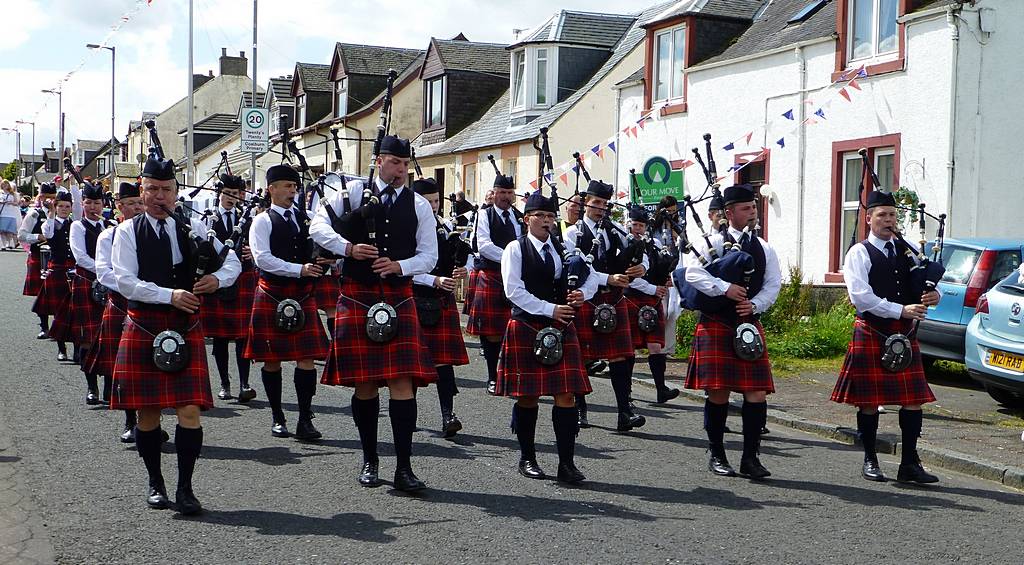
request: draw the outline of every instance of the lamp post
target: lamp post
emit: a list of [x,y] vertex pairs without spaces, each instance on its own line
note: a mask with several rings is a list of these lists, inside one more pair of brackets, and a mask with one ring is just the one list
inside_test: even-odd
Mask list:
[[[61,165],[59,164],[64,156],[64,135],[63,124],[62,99],[62,90],[45,89],[40,92],[50,94],[56,94],[58,97],[58,110],[59,114],[58,118],[59,147],[58,168],[55,172],[59,173]],[[45,158],[44,160],[44,168],[45,166]]]
[[111,55],[111,132],[109,152],[110,158],[110,164],[109,171],[113,173],[115,138],[115,50],[115,46],[107,46],[89,43],[86,47],[92,49],[106,49],[110,51]]
[[[28,121],[17,120],[16,123],[20,125],[32,125],[32,149],[30,155],[30,162],[31,164],[29,170],[32,178],[34,181],[35,167],[35,160],[34,162],[36,146],[35,141],[35,121],[30,122]],[[19,147],[19,155],[20,153],[20,145]]]

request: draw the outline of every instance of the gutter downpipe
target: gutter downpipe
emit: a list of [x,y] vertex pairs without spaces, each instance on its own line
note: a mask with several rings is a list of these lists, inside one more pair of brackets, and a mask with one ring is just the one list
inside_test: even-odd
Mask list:
[[798,140],[797,201],[797,242],[796,267],[802,271],[804,244],[804,202],[806,190],[805,181],[806,147],[807,149],[805,116],[806,112],[807,72],[806,61],[804,55],[804,46],[797,46],[795,52],[798,64],[799,80],[799,109],[800,131]]
[[613,165],[615,182],[616,185],[621,185],[619,178],[619,155],[621,149],[618,143],[618,134],[620,122],[620,113],[622,93],[622,89],[616,89],[615,104],[614,130],[616,133],[616,147],[618,150],[613,152],[615,156]]
[[951,6],[947,9],[946,16],[947,23],[950,27],[952,47],[950,86],[948,146],[947,167],[948,184],[947,189],[947,199],[945,208],[949,219],[949,230],[946,235],[954,236],[953,224],[954,215],[952,210],[954,183],[955,185],[955,138],[957,115],[957,96],[959,45],[959,30],[957,20],[959,9]]

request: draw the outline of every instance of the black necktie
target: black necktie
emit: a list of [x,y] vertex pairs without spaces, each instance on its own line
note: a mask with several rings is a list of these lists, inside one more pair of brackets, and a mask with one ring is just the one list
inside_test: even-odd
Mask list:
[[157,223],[158,225],[158,229],[157,234],[161,247],[169,260],[173,261],[173,253],[171,247],[171,243],[166,230],[167,219],[158,219]]
[[233,215],[231,211],[225,211],[225,224],[227,232],[231,232],[233,228]]
[[551,249],[551,243],[545,243],[543,247],[544,261],[545,262],[546,280],[555,278],[555,264],[553,255]]
[[751,241],[751,238],[749,232],[744,232],[741,237],[739,243],[742,250],[747,250]]
[[886,253],[888,259],[893,259],[895,255],[895,250],[894,245],[892,241],[887,241],[885,244]]
[[395,189],[389,185],[383,192],[384,196],[384,200],[383,202],[386,209],[390,209],[394,202],[395,193]]
[[502,214],[503,220],[506,227],[512,227],[511,225],[510,214],[509,210],[505,210]]
[[289,228],[290,233],[294,236],[294,235],[298,234],[298,228],[296,224],[292,220],[292,213],[290,209],[284,212],[284,217]]

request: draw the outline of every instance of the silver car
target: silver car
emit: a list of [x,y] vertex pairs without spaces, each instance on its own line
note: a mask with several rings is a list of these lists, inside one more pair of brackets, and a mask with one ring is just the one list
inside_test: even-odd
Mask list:
[[1001,404],[1013,408],[1024,408],[1024,267],[1005,278],[979,299],[976,312],[967,327],[965,342],[965,362],[971,377],[982,384],[990,395]]

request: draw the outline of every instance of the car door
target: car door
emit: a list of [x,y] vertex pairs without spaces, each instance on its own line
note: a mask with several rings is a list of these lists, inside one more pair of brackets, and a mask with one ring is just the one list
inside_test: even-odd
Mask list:
[[[966,324],[974,312],[974,306],[965,309],[964,301],[967,288],[983,250],[948,242],[943,246],[942,258],[946,271],[937,286],[941,296],[939,304],[935,306],[929,307],[927,317],[931,320],[956,324]],[[970,312],[964,320],[965,311]]]

